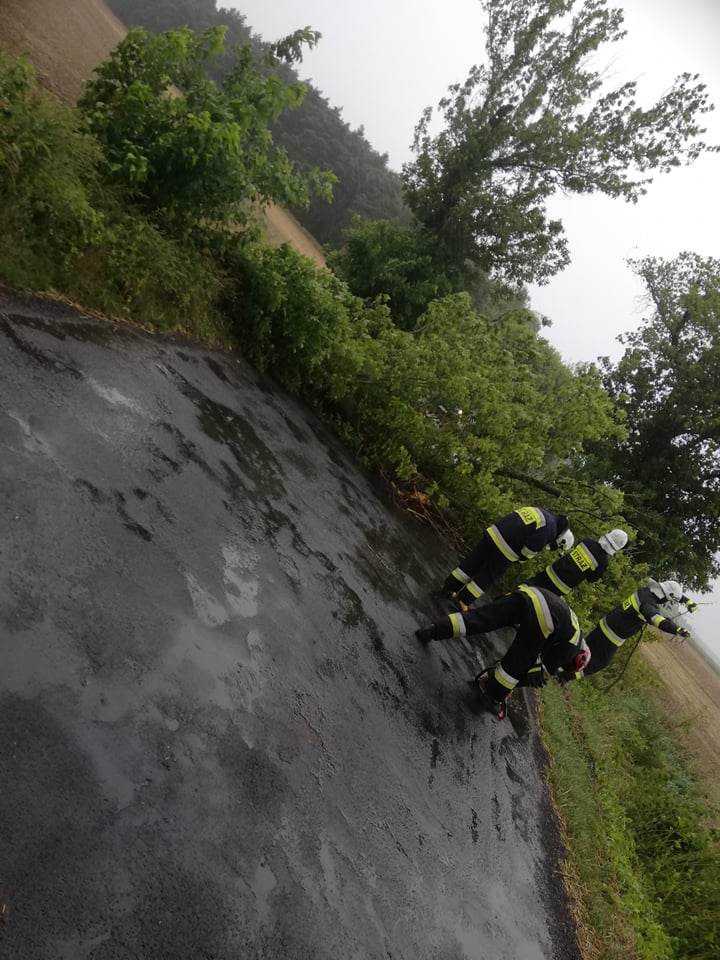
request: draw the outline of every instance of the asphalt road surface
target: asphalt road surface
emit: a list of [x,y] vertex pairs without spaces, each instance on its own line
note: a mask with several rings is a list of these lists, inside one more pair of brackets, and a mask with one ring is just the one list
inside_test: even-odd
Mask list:
[[0,292],[0,956],[17,960],[188,960],[569,960],[579,955],[557,872],[558,833],[543,783],[543,760],[528,694],[517,697],[505,722],[476,713],[467,680],[493,650],[461,645],[418,646],[412,631],[438,613],[429,596],[457,559],[429,531],[399,511],[305,407],[232,355],[98,321],[59,304]]

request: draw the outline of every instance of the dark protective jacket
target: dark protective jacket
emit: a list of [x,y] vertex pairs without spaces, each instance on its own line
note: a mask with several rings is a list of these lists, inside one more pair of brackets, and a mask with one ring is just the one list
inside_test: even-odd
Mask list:
[[[497,601],[498,605],[508,603],[508,615],[513,613],[510,604],[520,602],[515,611],[515,621],[519,624],[515,639],[487,681],[486,691],[493,700],[503,701],[517,685],[523,683],[533,665],[540,662],[549,673],[555,674],[561,666],[578,655],[582,637],[577,617],[568,605],[555,594],[537,587],[522,585],[516,591]],[[467,619],[474,611],[463,616]]]
[[584,581],[594,582],[600,579],[608,568],[609,556],[596,539],[584,538],[572,550],[558,558],[544,570],[526,582],[530,585],[535,585],[551,591],[559,596],[564,596]]
[[469,605],[500,579],[513,562],[534,557],[542,549],[557,539],[559,532],[559,521],[557,517],[542,508],[525,506],[507,515],[486,529],[481,540],[462,560],[446,579],[443,588],[447,595],[454,595],[457,602]]
[[435,636],[438,640],[462,638],[486,633],[507,626],[518,626],[515,638],[496,671],[496,677],[501,685],[511,689],[540,657],[548,672],[554,673],[578,653],[581,635],[578,619],[566,602],[551,592],[540,588],[523,585],[516,590],[503,596],[492,602],[464,612],[451,614],[444,620],[435,625]]
[[653,625],[662,631],[671,634],[677,634],[681,628],[672,620],[664,616],[659,609],[658,601],[653,595],[649,587],[640,587],[621,604],[606,615],[586,638],[591,654],[590,662],[581,675],[592,675],[607,666],[621,645],[647,624]]
[[538,629],[544,638],[544,643],[540,652],[542,661],[549,673],[554,674],[561,665],[567,662],[569,655],[576,656],[581,639],[581,632],[577,616],[569,606],[550,591],[523,585],[518,590],[531,601],[534,617]]
[[525,506],[502,518],[486,530],[487,535],[502,554],[512,562],[524,559],[530,559],[558,537],[558,520],[555,515],[542,508]]

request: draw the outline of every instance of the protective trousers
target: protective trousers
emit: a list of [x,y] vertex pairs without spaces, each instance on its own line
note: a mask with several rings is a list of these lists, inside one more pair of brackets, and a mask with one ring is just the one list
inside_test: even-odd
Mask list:
[[436,639],[441,640],[482,634],[505,626],[518,625],[514,640],[497,667],[488,687],[488,692],[496,699],[504,699],[536,662],[546,644],[546,640],[531,601],[526,594],[516,591],[501,597],[493,602],[463,613],[454,613],[436,624]]
[[482,596],[487,589],[500,579],[510,566],[512,562],[503,555],[485,531],[481,540],[461,561],[459,565],[447,578],[443,587],[444,591],[450,594],[455,594],[455,599],[469,606],[475,600]]

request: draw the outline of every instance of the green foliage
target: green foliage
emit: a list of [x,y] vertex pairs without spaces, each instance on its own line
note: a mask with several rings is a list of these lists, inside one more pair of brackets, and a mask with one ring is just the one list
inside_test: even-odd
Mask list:
[[[330,402],[345,392],[347,385],[347,358],[343,359],[344,352],[351,349],[353,311],[360,306],[341,282],[286,245],[276,249],[258,245],[245,245],[238,243],[233,250],[226,250],[223,263],[229,278],[224,307],[230,319],[234,337],[245,354],[259,369],[269,371],[293,392],[301,392],[311,400]],[[351,363],[351,378],[358,373]]]
[[[344,230],[356,215],[371,218],[397,218],[406,224],[411,218],[402,198],[401,176],[388,168],[388,158],[374,150],[365,137],[362,129],[354,130],[343,120],[341,109],[332,106],[319,90],[307,83],[307,94],[300,105],[281,114],[272,126],[273,139],[284,148],[298,170],[308,174],[315,170],[331,170],[337,179],[331,200],[316,192],[306,206],[293,206],[292,211],[305,228],[322,244],[340,244]],[[261,61],[269,46],[252,33],[241,13],[227,8],[216,9],[216,0],[154,0],[111,0],[110,7],[127,26],[139,25],[156,32],[187,26],[197,31],[221,26],[227,29],[226,39],[228,48],[251,43]],[[227,54],[208,64],[208,73],[220,86],[232,68],[232,59]],[[276,72],[285,84],[292,85],[298,82],[297,72],[288,64],[277,64]]]
[[605,361],[604,384],[624,414],[629,434],[622,443],[602,442],[594,448],[593,470],[624,489],[630,521],[642,532],[641,557],[651,564],[657,575],[671,575],[702,589],[720,572],[718,557],[720,518],[720,416],[720,261],[685,252],[671,261],[651,257],[630,263],[646,285],[653,313],[636,332],[623,336],[626,352],[616,365]]
[[342,249],[328,253],[328,266],[346,281],[355,295],[371,300],[381,297],[387,300],[395,323],[404,330],[412,329],[431,301],[454,291],[446,276],[437,274],[432,264],[432,253],[423,242],[422,235],[417,231],[390,220],[365,220],[357,216],[345,234],[345,242]]
[[431,108],[426,110],[416,129],[414,148],[417,158],[404,167],[405,199],[418,220],[436,238],[438,265],[475,263],[485,271],[525,282],[545,282],[570,260],[560,222],[547,219],[546,202],[556,191],[585,194],[597,192],[634,201],[646,190],[650,170],[665,172],[683,162],[692,162],[706,146],[700,139],[702,115],[712,108],[697,77],[683,73],[657,103],[644,110],[636,101],[636,80],[609,89],[606,70],[593,58],[598,50],[623,38],[623,11],[607,7],[605,0],[483,0],[488,16],[485,63],[473,67],[464,83],[454,84],[439,105],[445,127],[435,134]]
[[[472,542],[492,518],[511,509],[517,499],[537,498],[540,485],[543,502],[580,515],[594,533],[622,511],[622,495],[595,483],[578,488],[585,439],[620,433],[594,368],[567,369],[546,342],[540,339],[521,308],[491,320],[476,312],[467,293],[433,300],[412,331],[400,331],[381,300],[365,302],[351,295],[343,283],[286,247],[276,251],[241,244],[232,254],[225,253],[224,271],[235,280],[228,311],[238,343],[256,365],[273,373],[283,384],[309,398],[365,462],[412,493],[422,495]],[[574,473],[566,461],[569,449],[577,463]],[[548,479],[559,485],[548,497]]]
[[134,27],[101,66],[80,102],[91,130],[104,147],[109,180],[122,187],[130,200],[155,218],[161,226],[177,235],[196,233],[202,224],[238,226],[249,221],[251,203],[273,200],[285,205],[306,203],[312,190],[328,193],[332,177],[313,170],[305,177],[294,170],[284,150],[273,142],[268,126],[285,110],[302,102],[305,87],[299,83],[285,84],[272,69],[280,56],[295,57],[303,43],[314,44],[317,35],[302,30],[280,43],[260,61],[250,45],[235,49],[232,67],[220,88],[208,75],[206,67],[224,53],[224,28],[214,27],[197,36],[189,27],[154,36]]
[[13,59],[0,52],[0,207],[3,213],[3,229],[0,235],[0,269],[8,280],[22,286],[34,280],[39,286],[49,286],[68,278],[80,253],[97,238],[103,227],[103,215],[91,205],[88,193],[97,183],[95,168],[100,156],[97,144],[84,132],[77,112],[60,106],[55,100],[37,90],[33,69],[25,59]]
[[71,297],[112,316],[128,318],[159,330],[177,330],[205,339],[218,340],[225,326],[215,304],[223,287],[213,265],[195,250],[166,237],[152,224],[132,211],[128,211],[110,197],[106,197],[104,205],[105,227],[101,237],[84,251],[75,264],[73,275],[62,288]]
[[543,692],[544,710],[543,724],[554,759],[551,775],[562,815],[567,824],[569,841],[568,874],[576,879],[574,890],[594,931],[595,952],[603,960],[659,960],[689,958],[709,960],[717,955],[720,930],[717,914],[717,894],[720,871],[720,851],[711,830],[705,824],[708,814],[684,757],[665,732],[660,715],[651,707],[645,693],[643,671],[635,668],[608,696],[600,692],[601,680],[573,684],[564,691],[552,684]]
[[84,130],[79,112],[39,90],[28,62],[0,55],[0,206],[3,212],[3,230],[0,234],[0,278],[18,287],[57,291],[114,315],[132,316],[137,322],[201,332],[214,320],[212,302],[218,291],[218,282],[200,255],[189,249],[178,247],[132,210],[124,208],[103,184],[99,171],[102,154],[98,143]]

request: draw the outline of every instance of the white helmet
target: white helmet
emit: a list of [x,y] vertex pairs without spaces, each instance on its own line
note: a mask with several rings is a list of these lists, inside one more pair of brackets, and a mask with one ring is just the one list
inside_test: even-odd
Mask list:
[[660,582],[650,579],[648,585],[656,598],[661,601],[665,601],[680,602],[683,595],[683,590],[681,584],[672,580]]
[[567,551],[573,547],[575,540],[574,533],[568,528],[558,536],[552,545],[552,548]]
[[676,581],[670,580],[659,583],[662,589],[665,597],[665,599],[675,602],[680,602],[683,595],[683,587]]
[[621,529],[615,529],[601,536],[598,541],[605,552],[610,556],[621,550],[627,545],[628,539],[627,533]]

